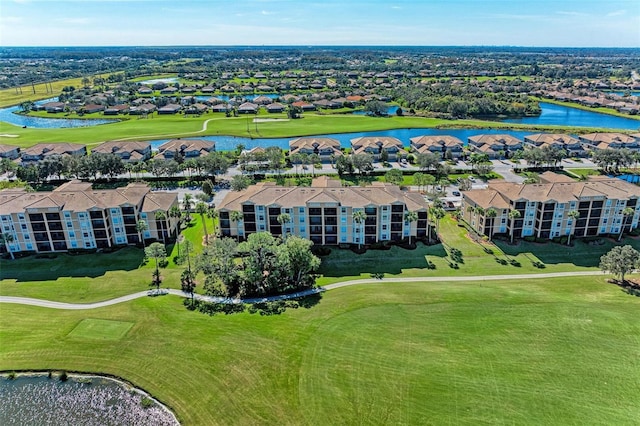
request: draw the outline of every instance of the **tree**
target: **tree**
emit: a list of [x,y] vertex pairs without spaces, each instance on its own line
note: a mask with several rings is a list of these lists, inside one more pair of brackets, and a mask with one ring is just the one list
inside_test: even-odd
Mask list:
[[252,180],[249,176],[241,175],[234,175],[231,180],[230,185],[231,189],[234,191],[240,191],[245,189],[252,184]]
[[433,153],[429,152],[427,153],[418,154],[416,161],[418,165],[421,170],[428,170],[435,169],[439,162],[440,161],[437,155]]
[[405,213],[405,218],[404,216],[405,221],[409,224],[409,244],[410,246],[412,242],[412,238],[411,225],[412,223],[417,221],[418,219],[418,213],[414,211],[409,211]]
[[578,210],[572,210],[567,213],[568,218],[571,220],[571,228],[570,233],[568,237],[567,245],[571,245],[571,236],[575,234],[576,223],[580,216],[580,214]]
[[202,221],[202,225],[204,230],[204,241],[205,245],[208,245],[209,241],[209,235],[206,222],[206,216],[208,216],[209,211],[209,207],[203,202],[198,202],[195,207],[195,209],[196,213],[200,215]]
[[198,257],[196,262],[198,270],[203,272],[206,277],[204,288],[206,294],[212,296],[218,296],[222,294],[228,296],[237,296],[240,291],[240,272],[235,262],[235,257],[238,251],[238,243],[231,238],[225,237],[213,241],[210,245],[206,246]]
[[624,246],[617,246],[601,257],[599,266],[602,271],[611,273],[616,275],[619,277],[619,281],[623,283],[625,282],[625,275],[640,265],[640,253],[631,246],[629,244]]
[[148,230],[149,228],[147,222],[143,220],[139,220],[136,224],[136,230],[143,245],[143,247],[145,247],[145,243],[144,232]]
[[508,216],[511,222],[510,226],[511,234],[511,244],[514,244],[513,243],[515,232],[514,226],[515,220],[521,217],[521,215],[520,211],[516,210],[510,210],[508,214]]
[[495,224],[495,219],[497,216],[497,211],[495,208],[491,207],[485,211],[485,220],[487,219],[491,219],[491,225],[489,229],[490,233],[489,234],[489,239],[492,240]]
[[181,275],[181,287],[183,292],[190,294],[192,302],[194,298],[194,292],[196,285],[195,276],[190,269],[184,269]]
[[339,176],[342,177],[346,174],[351,175],[354,173],[354,167],[353,162],[350,156],[346,156],[342,155],[337,158],[335,165],[337,171]]
[[381,101],[375,100],[371,100],[366,103],[364,109],[367,114],[370,115],[379,117],[380,116],[386,116],[388,109],[388,105]]
[[291,216],[287,213],[282,213],[277,216],[277,220],[278,222],[281,226],[283,239],[286,239],[286,231],[285,227],[290,221],[291,223]]
[[351,156],[351,160],[354,168],[359,171],[360,175],[364,175],[373,170],[373,156],[369,154],[356,154]]
[[25,101],[20,104],[20,107],[23,113],[29,113],[34,105],[34,102],[29,100]]
[[191,209],[193,205],[193,197],[192,195],[188,193],[184,195],[183,202],[183,209],[185,213],[185,218],[186,222],[190,222],[191,220]]
[[202,184],[202,190],[209,198],[213,197],[214,193],[215,193],[214,188],[214,186],[210,179],[206,179]]
[[427,183],[426,176],[425,174],[420,172],[416,172],[413,176],[413,185],[418,186],[418,190],[422,193],[423,188]]
[[392,169],[388,171],[387,171],[384,176],[386,182],[396,185],[401,185],[403,182],[403,175],[401,171],[397,169]]
[[169,210],[168,215],[170,218],[179,220],[178,221],[177,227],[178,231],[178,235],[180,232],[180,221],[182,214],[178,205],[173,205]]
[[149,246],[145,248],[145,255],[149,258],[155,259],[155,270],[153,276],[152,285],[155,285],[158,291],[162,280],[160,275],[159,268],[159,261],[160,259],[164,260],[166,257],[166,250],[163,244],[158,242],[154,242]]
[[16,260],[13,252],[10,247],[10,244],[12,244],[14,240],[13,234],[4,232],[0,234],[0,244],[5,247],[10,256],[12,260]]
[[364,210],[358,210],[353,213],[353,220],[359,225],[359,229],[360,233],[358,240],[358,249],[362,248],[361,247],[361,244],[364,238],[364,225],[367,218],[367,216]]
[[622,213],[623,217],[621,227],[620,233],[618,237],[617,241],[621,241],[625,226],[626,226],[629,217],[633,217],[635,211],[632,207],[627,207],[623,209]]
[[287,291],[311,287],[315,283],[315,279],[312,273],[320,266],[321,260],[311,252],[312,241],[296,236],[290,236],[285,243],[286,251],[288,259],[289,278],[290,286],[284,289]]
[[441,207],[433,207],[429,209],[429,215],[434,218],[435,218],[436,231],[436,235],[440,234],[439,233],[439,223],[441,219],[445,217],[446,213],[444,209]]

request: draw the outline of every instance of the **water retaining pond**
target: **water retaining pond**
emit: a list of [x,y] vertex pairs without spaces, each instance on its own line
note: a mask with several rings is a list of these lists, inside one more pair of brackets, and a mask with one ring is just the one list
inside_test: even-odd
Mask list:
[[92,376],[71,377],[66,381],[43,376],[19,376],[13,380],[0,378],[0,424],[4,426],[18,425],[22,426],[57,425],[163,425],[179,425],[173,414],[143,393],[112,379]]

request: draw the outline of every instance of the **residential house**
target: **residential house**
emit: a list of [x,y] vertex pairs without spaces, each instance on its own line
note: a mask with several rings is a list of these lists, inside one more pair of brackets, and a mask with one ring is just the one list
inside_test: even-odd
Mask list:
[[142,95],[150,95],[153,93],[153,89],[150,88],[146,86],[140,86],[138,89],[138,93]]
[[56,113],[63,112],[65,107],[65,103],[63,102],[48,102],[41,105],[41,107],[48,113]]
[[[69,250],[92,249],[103,249],[115,246],[137,244],[141,243],[141,239],[165,241],[176,236],[178,224],[178,220],[169,216],[168,211],[178,204],[177,194],[165,192],[152,192],[150,187],[143,183],[132,183],[123,188],[111,189],[92,189],[91,184],[78,181],[71,181],[52,191],[38,192],[28,192],[23,189],[9,189],[0,191],[0,227],[3,233],[7,233],[13,236],[13,241],[7,245],[12,253],[27,252],[64,252]],[[147,222],[148,229],[141,234],[136,228],[138,221]],[[160,212],[164,214],[156,216]]]
[[[313,180],[312,187],[281,187],[272,182],[262,182],[239,192],[231,191],[218,207],[220,228],[223,235],[243,239],[255,232],[269,232],[275,235],[295,235],[312,240],[315,244],[324,245],[353,244],[370,244],[380,241],[398,241],[411,237],[423,238],[427,236],[427,203],[419,193],[401,190],[398,186],[380,182],[364,187],[342,187],[340,181],[323,176]],[[405,222],[405,214],[410,211],[418,213],[418,220],[414,222]],[[363,211],[367,218],[360,224],[353,218],[356,211]],[[282,225],[277,218],[283,213],[288,214],[292,220]],[[236,222],[230,218],[233,211],[242,212],[242,220]]]
[[283,104],[276,102],[277,103],[272,103],[266,106],[266,108],[267,112],[272,113],[280,113],[284,112],[286,108]]
[[557,134],[539,133],[524,137],[524,142],[534,147],[541,148],[547,147],[566,151],[569,157],[583,157],[587,155],[587,151],[583,147],[579,139],[566,134]]
[[[530,236],[545,239],[574,235],[578,237],[615,234],[637,228],[640,215],[640,187],[620,179],[607,177],[578,182],[561,175],[549,172],[544,174],[539,184],[521,184],[502,182],[490,183],[486,189],[476,189],[463,192],[462,211],[465,219],[478,233],[490,236],[497,234],[504,234],[518,238]],[[516,209],[520,214],[518,218],[510,219],[508,213]],[[634,210],[633,216],[626,216],[622,213],[626,207]],[[490,208],[496,211],[496,217],[488,217],[487,212]],[[570,211],[576,211],[580,214],[578,219],[571,218]]]
[[178,88],[171,86],[170,87],[166,87],[160,90],[160,94],[165,95],[172,95],[178,92],[179,90]]
[[116,105],[110,106],[104,110],[104,115],[115,115],[124,114],[128,113],[130,108],[129,105],[125,104],[118,104],[120,105]]
[[334,158],[342,155],[341,146],[340,141],[332,138],[320,137],[302,137],[300,138],[294,139],[289,142],[289,157],[296,154],[307,154],[305,155],[317,154],[322,162],[328,163],[333,161]]
[[181,105],[175,104],[168,104],[162,107],[161,107],[157,110],[159,115],[160,114],[175,114],[181,111],[182,107]]
[[158,155],[166,159],[175,159],[176,153],[178,153],[185,159],[194,158],[207,155],[211,152],[215,151],[215,142],[206,140],[190,139],[173,139],[161,145],[158,149]]
[[462,156],[464,144],[461,140],[455,137],[446,135],[436,135],[432,136],[424,135],[416,137],[410,139],[412,151],[419,154],[430,153],[436,154],[442,159],[457,159]]
[[268,105],[272,103],[273,103],[273,99],[267,96],[261,95],[256,97],[255,97],[252,102],[255,104],[260,105]]
[[486,154],[493,159],[502,157],[506,158],[510,158],[515,152],[523,149],[523,142],[515,137],[507,134],[484,134],[473,136],[468,138],[469,146],[473,151]]
[[20,155],[20,148],[17,146],[0,144],[0,158],[4,158],[8,159],[13,160],[17,159]]
[[588,149],[600,150],[605,149],[618,149],[625,148],[633,150],[638,150],[640,147],[639,140],[632,136],[620,133],[590,133],[590,134],[579,135],[579,140],[585,144]]
[[392,137],[378,136],[372,136],[370,137],[361,137],[353,139],[351,141],[352,154],[371,154],[375,161],[380,161],[382,153],[386,151],[388,161],[396,161],[405,153],[403,144],[399,139]]
[[257,114],[259,107],[258,105],[250,102],[245,102],[238,106],[237,111],[241,114]]
[[222,104],[213,105],[211,108],[212,112],[225,112],[225,113],[232,110],[231,106],[230,105],[225,103],[220,103]]
[[151,114],[156,111],[157,108],[156,105],[149,103],[145,103],[138,106],[132,107],[130,108],[129,113],[131,115],[140,115]]
[[89,114],[104,111],[105,109],[106,108],[102,105],[98,104],[87,104],[82,107],[83,112]]
[[292,106],[299,108],[303,111],[312,111],[316,109],[315,105],[311,103],[304,101],[297,101],[292,103]]
[[69,143],[40,143],[21,150],[21,160],[23,164],[31,162],[37,162],[53,156],[64,156],[68,155],[79,156],[83,156],[87,154],[87,150],[85,145]]
[[121,157],[124,162],[131,163],[135,163],[145,161],[151,158],[152,151],[151,150],[151,145],[149,142],[135,141],[110,141],[101,144],[92,149],[92,153],[115,154]]

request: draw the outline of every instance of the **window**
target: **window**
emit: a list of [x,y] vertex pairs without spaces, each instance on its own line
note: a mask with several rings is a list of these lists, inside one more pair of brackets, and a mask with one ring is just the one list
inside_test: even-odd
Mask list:
[[66,211],[64,212],[64,216],[65,218],[69,218],[71,217],[70,212]]
[[258,220],[260,221],[264,221],[264,215],[259,215]]
[[344,233],[348,232],[347,231],[347,227],[346,226],[342,226],[341,228],[341,232]]
[[257,209],[259,211],[264,211],[264,206],[258,206]]
[[147,218],[147,214],[145,213],[141,213],[141,218],[143,218],[143,219]]
[[305,212],[305,208],[304,207],[300,207],[299,209],[299,213],[302,214],[306,213]]
[[75,238],[75,233],[74,231],[70,231],[69,233],[69,237],[71,238]]
[[387,225],[382,225],[382,230],[385,231],[387,230]]
[[347,208],[346,207],[342,207],[341,209],[341,213],[344,214],[348,213],[347,212]]
[[20,214],[22,213],[18,214],[18,219],[20,220],[24,220],[25,218],[24,214]]
[[116,233],[120,233],[121,232],[121,228],[117,227],[115,227],[115,231]]
[[72,222],[71,221],[67,221],[66,224],[66,225],[68,228],[72,228],[73,226]]
[[30,240],[30,236],[27,234],[25,234],[24,237],[25,240]]
[[21,224],[21,229],[23,230],[27,230],[27,225],[25,224]]

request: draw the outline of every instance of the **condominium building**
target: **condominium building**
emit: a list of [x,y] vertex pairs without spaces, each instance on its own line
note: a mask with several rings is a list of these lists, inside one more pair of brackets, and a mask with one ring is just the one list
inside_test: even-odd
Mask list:
[[374,136],[370,137],[361,137],[353,139],[351,141],[352,154],[369,154],[373,156],[374,161],[380,161],[383,152],[387,152],[387,157],[389,161],[394,161],[402,157],[402,154],[406,154],[403,144],[399,139],[393,137],[381,136]]
[[[623,229],[627,232],[638,227],[640,212],[640,187],[628,182],[614,178],[598,178],[582,182],[575,181],[563,175],[547,172],[542,175],[542,184],[519,184],[503,182],[489,184],[487,189],[472,190],[463,192],[462,211],[465,219],[478,233],[490,236],[496,234],[507,234],[516,238],[531,236],[544,239],[572,235],[579,237],[621,233]],[[624,214],[627,208],[632,209],[632,214]],[[520,214],[509,215],[511,211],[518,211]]]
[[[307,238],[320,245],[354,244],[369,244],[379,241],[396,241],[410,237],[425,237],[427,233],[427,215],[428,205],[422,196],[416,192],[404,191],[395,185],[377,182],[370,186],[362,187],[342,187],[340,181],[323,176],[315,179],[310,187],[282,187],[270,182],[264,182],[254,185],[243,191],[229,193],[218,207],[222,235],[244,238],[255,232],[267,231],[275,235],[292,234]],[[417,221],[407,222],[405,214],[410,211],[417,213]],[[290,220],[284,223],[279,215],[287,213]],[[359,211],[365,214],[364,220],[357,220],[361,213],[354,218],[354,214]]]
[[[12,242],[7,243],[9,250],[14,253],[21,252],[40,252],[63,251],[78,249],[98,249],[121,245],[138,244],[142,239],[163,241],[174,236],[178,225],[177,219],[169,217],[169,210],[178,204],[177,194],[165,192],[152,192],[149,186],[143,183],[132,183],[123,188],[104,190],[92,189],[90,183],[71,181],[52,191],[42,192],[28,192],[22,189],[9,189],[0,191],[0,228],[2,233],[12,235]],[[135,228],[139,221],[144,221],[148,229],[141,233]]]

